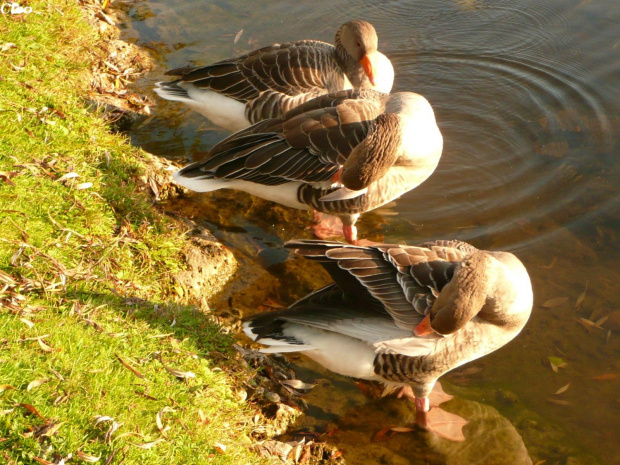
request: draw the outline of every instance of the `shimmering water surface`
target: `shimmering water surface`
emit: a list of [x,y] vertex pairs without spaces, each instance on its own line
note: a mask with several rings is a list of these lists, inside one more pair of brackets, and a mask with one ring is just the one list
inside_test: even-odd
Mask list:
[[[530,322],[521,335],[508,346],[443,378],[445,389],[458,397],[445,407],[470,419],[464,445],[451,444],[414,433],[397,435],[384,442],[371,442],[372,434],[384,427],[412,422],[412,408],[397,400],[368,401],[350,381],[327,373],[299,358],[297,367],[303,380],[319,383],[308,397],[310,409],[299,425],[322,427],[335,422],[340,431],[328,440],[344,450],[348,463],[545,464],[620,464],[620,376],[620,337],[618,317],[620,289],[619,243],[620,223],[620,6],[618,0],[379,1],[353,2],[339,0],[287,1],[189,0],[173,2],[153,1],[131,3],[132,23],[126,25],[126,34],[157,52],[161,66],[139,84],[144,90],[163,77],[164,70],[193,63],[206,64],[276,42],[307,38],[331,41],[338,25],[352,18],[371,20],[379,33],[380,49],[392,60],[396,73],[395,91],[411,90],[426,96],[434,108],[445,141],[443,157],[435,173],[422,186],[360,222],[360,233],[376,240],[415,243],[434,238],[459,238],[480,247],[514,251],[526,265],[534,282],[535,306]],[[189,200],[198,215],[241,254],[257,255],[265,274],[284,283],[272,297],[288,303],[295,297],[286,292],[288,276],[277,273],[288,254],[280,247],[284,240],[303,234],[304,213],[292,215],[284,224],[282,217],[265,215],[264,204],[256,214],[231,211],[230,205],[248,206],[248,198],[233,201],[219,193]],[[133,131],[131,140],[152,153],[174,159],[205,151],[227,134],[200,116],[158,99],[154,118]],[[560,358],[566,365],[553,371],[548,357]],[[601,324],[593,328],[579,318]]]

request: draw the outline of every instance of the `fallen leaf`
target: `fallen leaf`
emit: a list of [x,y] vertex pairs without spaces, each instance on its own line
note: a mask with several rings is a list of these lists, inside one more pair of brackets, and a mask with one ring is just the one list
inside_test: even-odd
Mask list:
[[75,178],[79,177],[79,174],[74,172],[69,172],[57,179],[56,180],[56,181],[61,182],[66,180]]
[[178,378],[184,379],[191,378],[195,378],[195,374],[192,372],[186,372],[166,366],[164,364],[164,368],[171,374]]
[[1,179],[6,183],[14,187],[15,185],[16,184],[11,181],[11,177],[18,173],[15,172],[11,173],[0,171],[0,179]]
[[593,380],[613,380],[618,378],[619,376],[620,378],[620,374],[616,373],[607,373],[605,374],[600,375],[596,376],[590,378]]
[[570,382],[564,386],[560,388],[553,394],[558,395],[559,395],[567,391],[571,384]]
[[2,410],[0,410],[0,416],[2,416],[10,413],[14,411],[15,410],[13,407],[12,409]]
[[124,366],[141,379],[145,379],[144,375],[143,375],[137,370],[131,366],[126,362],[119,356],[116,353],[115,356],[121,363]]
[[580,318],[576,321],[580,324],[586,329],[588,333],[592,333],[593,331],[594,325],[595,327],[594,323],[589,320],[581,318]]
[[84,318],[83,321],[87,323],[89,325],[93,326],[97,331],[101,332],[105,332],[105,329],[98,323],[93,320],[86,318]]
[[378,431],[372,438],[372,442],[378,442],[387,440],[390,437],[391,433],[391,428],[387,427],[389,428],[384,428]]
[[407,427],[392,427],[390,431],[403,433],[411,432],[415,430],[415,428]]
[[244,29],[240,29],[242,30],[239,30],[234,39],[233,44],[236,44],[238,42],[244,31]]
[[16,47],[16,44],[12,43],[2,43],[4,44],[0,45],[0,52],[4,52],[14,47]]
[[57,406],[65,402],[69,399],[69,395],[65,393],[61,395],[60,395],[53,401],[53,405],[56,406]]
[[77,454],[78,458],[79,458],[83,461],[90,463],[94,463],[100,460],[101,457],[99,457],[83,453],[82,451],[78,451]]
[[567,302],[568,302],[569,298],[565,296],[563,297],[559,297],[553,298],[548,300],[542,304],[542,307],[547,308],[551,308],[556,307],[562,305]]
[[[142,444],[139,444],[131,443],[132,445],[141,449],[145,449],[146,450],[150,449],[159,443],[164,441],[164,439],[160,438],[154,441]],[[122,436],[119,436],[121,435],[117,436],[117,439]]]
[[159,411],[156,415],[156,423],[159,430],[162,431],[164,430],[163,422],[162,421],[162,417],[163,413],[170,412],[175,412],[175,410],[170,407],[165,407]]
[[[588,319],[583,318],[579,318],[578,322],[579,322],[584,326],[587,328],[595,328],[603,330],[604,328],[601,327],[598,323],[599,322],[594,322]],[[604,323],[606,321],[608,317],[604,317],[601,319]]]
[[601,326],[608,320],[609,316],[607,315],[598,319],[595,323],[596,327],[603,329]]
[[551,398],[547,398],[546,400],[551,403],[553,403],[559,405],[566,406],[571,405],[570,402],[563,400]]
[[34,325],[35,324],[31,321],[25,318],[20,318],[20,322],[21,321],[25,324],[30,328],[32,328]]
[[163,334],[160,334],[148,336],[147,338],[162,338],[170,336],[174,334],[175,333],[167,333]]
[[223,454],[224,453],[226,452],[227,447],[224,445],[218,442],[215,442],[214,445],[215,450]]
[[47,465],[54,465],[54,463],[38,457],[35,456],[31,457],[36,461],[42,464]]
[[[210,420],[206,415],[202,409],[199,409],[198,411],[198,415],[200,419],[200,423],[207,425],[210,423]],[[258,423],[256,420],[255,423]]]
[[44,384],[48,382],[50,380],[46,379],[36,379],[29,383],[29,384],[27,387],[27,391],[31,391],[31,390]]
[[50,334],[45,334],[45,335],[28,338],[19,339],[18,341],[20,342],[31,341],[42,339],[46,338],[50,336]]
[[41,349],[45,352],[53,352],[53,350],[50,346],[45,343],[44,343],[42,339],[38,339],[38,342]]
[[92,187],[94,183],[90,182],[84,182],[86,183],[81,183],[75,186],[75,189],[80,190],[88,189]]
[[311,384],[302,382],[301,380],[295,380],[283,380],[279,382],[284,385],[289,386],[295,389],[311,389],[316,386],[315,384]]
[[586,282],[586,285],[584,290],[579,296],[576,301],[575,306],[575,308],[580,308],[586,296],[586,294],[588,287],[588,282]]
[[278,309],[282,309],[287,308],[286,306],[279,302],[278,302],[273,299],[269,298],[267,298],[263,305],[267,307]]
[[0,393],[4,392],[6,390],[13,389],[17,389],[11,385],[7,384],[3,384],[1,385],[0,386]]
[[46,425],[43,429],[39,431],[38,436],[45,436],[50,437],[54,435],[60,428],[65,422],[61,422],[57,423],[52,423],[48,425]]
[[158,399],[145,393],[145,392],[138,391],[134,391],[134,393],[146,398],[150,400],[157,401]]
[[43,417],[38,411],[35,407],[29,404],[16,404],[16,406],[21,407],[27,410],[41,419],[47,422],[47,418]]
[[567,366],[567,364],[564,360],[559,357],[551,356],[549,356],[548,359],[551,365],[552,370],[557,373],[559,372],[558,368],[563,368]]
[[100,415],[96,415],[94,418],[96,419],[95,424],[99,424],[100,422],[107,421],[114,421],[113,417]]

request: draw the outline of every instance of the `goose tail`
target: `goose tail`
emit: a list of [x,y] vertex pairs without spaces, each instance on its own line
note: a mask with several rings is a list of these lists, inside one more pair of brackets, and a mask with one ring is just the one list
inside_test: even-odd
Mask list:
[[186,89],[185,89],[179,85],[179,81],[172,81],[168,82],[164,81],[156,82],[154,90],[161,98],[172,101],[177,101],[187,103],[193,103],[193,102]]

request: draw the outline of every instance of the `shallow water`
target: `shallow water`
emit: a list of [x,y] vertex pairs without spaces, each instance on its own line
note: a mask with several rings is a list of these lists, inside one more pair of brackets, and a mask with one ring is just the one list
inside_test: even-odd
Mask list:
[[[596,380],[599,375],[620,373],[620,333],[605,322],[601,328],[586,328],[578,318],[596,321],[619,309],[620,149],[620,4],[617,0],[415,1],[346,2],[341,0],[288,2],[259,0],[253,2],[188,0],[171,3],[160,1],[131,3],[132,24],[126,25],[126,35],[158,52],[161,66],[138,84],[145,89],[163,77],[164,70],[193,63],[206,64],[272,43],[302,38],[332,41],[336,27],[354,16],[372,21],[378,31],[381,49],[393,62],[396,72],[395,91],[412,90],[426,96],[433,106],[445,143],[441,163],[429,180],[388,207],[367,215],[360,223],[360,233],[378,241],[415,243],[438,238],[457,238],[481,247],[514,251],[528,267],[536,298],[532,317],[523,333],[506,347],[443,378],[446,390],[458,396],[446,408],[471,413],[467,452],[416,433],[402,434],[380,443],[369,441],[375,432],[388,425],[411,422],[411,409],[395,400],[368,401],[350,381],[327,373],[298,358],[303,380],[320,384],[307,397],[311,408],[299,425],[324,427],[331,422],[340,428],[330,441],[342,448],[349,463],[485,463],[521,463],[507,452],[520,439],[533,463],[546,459],[546,464],[620,464],[620,378]],[[271,208],[238,195],[234,202],[218,194],[185,201],[227,242],[248,256],[256,255],[267,276],[284,283],[273,296],[289,304],[295,297],[285,284],[292,278],[277,267],[286,257],[281,241],[304,234],[305,213],[264,215]],[[131,133],[133,142],[156,154],[178,159],[208,149],[227,134],[199,116],[157,99],[156,117]],[[501,419],[510,433],[496,441],[488,440]],[[553,372],[548,357],[560,357],[567,365]],[[231,205],[253,211],[230,213]],[[570,382],[563,394],[553,394]]]

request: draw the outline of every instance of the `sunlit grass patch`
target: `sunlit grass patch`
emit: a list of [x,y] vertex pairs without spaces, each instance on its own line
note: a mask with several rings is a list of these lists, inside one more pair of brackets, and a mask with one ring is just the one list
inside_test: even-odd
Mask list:
[[97,33],[83,21],[75,2],[31,2],[33,13],[20,16],[0,15],[0,292],[0,462],[14,464],[58,463],[71,457],[74,462],[139,464],[258,463],[258,459],[246,450],[252,414],[235,395],[235,374],[230,371],[231,340],[208,318],[183,301],[175,275],[186,267],[183,261],[187,238],[154,209],[150,198],[139,187],[147,162],[143,154],[113,133],[87,103],[90,86],[89,70],[101,47]]
[[[57,308],[38,308],[26,317],[6,314],[0,332],[3,347],[0,377],[3,381],[0,405],[0,429],[5,453],[13,460],[34,456],[50,461],[80,452],[105,459],[114,453],[140,464],[147,457],[150,463],[203,463],[211,453],[221,463],[233,463],[247,453],[244,448],[250,441],[244,438],[246,412],[231,388],[229,378],[213,361],[226,358],[230,341],[199,313],[193,313],[182,307],[155,307],[150,303],[127,305],[121,312],[115,302],[67,300]],[[218,448],[218,443],[227,446],[225,455]]]

